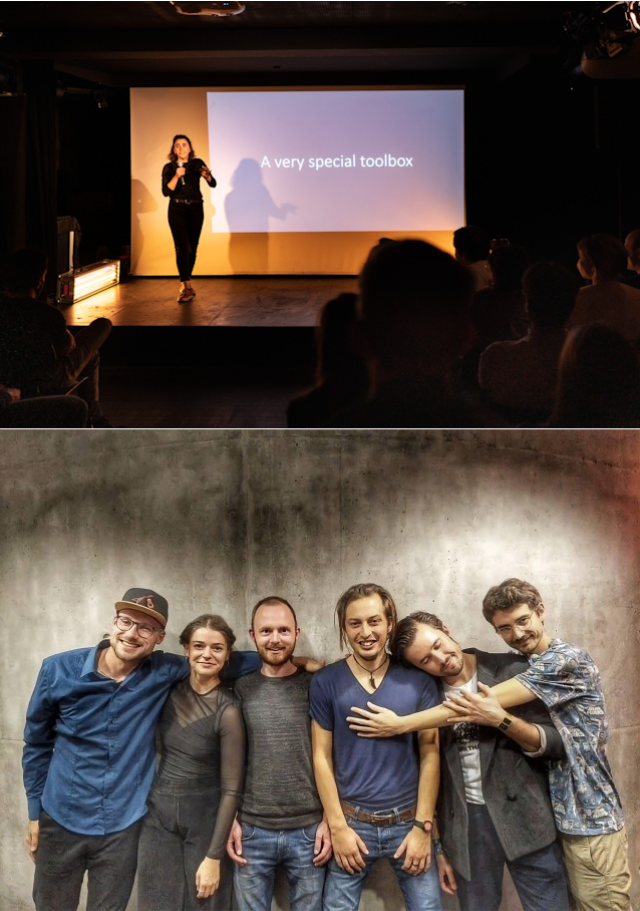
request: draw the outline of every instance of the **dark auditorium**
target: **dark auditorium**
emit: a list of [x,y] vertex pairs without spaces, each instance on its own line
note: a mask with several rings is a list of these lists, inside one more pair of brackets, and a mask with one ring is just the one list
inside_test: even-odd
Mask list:
[[637,88],[640,77],[640,3],[342,2],[4,2],[0,13],[0,428],[298,428],[383,429],[640,428],[640,161]]

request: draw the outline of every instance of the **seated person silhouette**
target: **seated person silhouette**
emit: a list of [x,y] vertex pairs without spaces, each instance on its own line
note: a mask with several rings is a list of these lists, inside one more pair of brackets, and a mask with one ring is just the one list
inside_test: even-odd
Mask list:
[[68,331],[63,315],[54,307],[38,299],[44,286],[48,267],[46,254],[38,250],[25,249],[11,255],[0,265],[0,380],[6,387],[20,389],[23,398],[65,394],[78,387],[78,396],[86,401],[89,411],[89,421],[93,427],[110,427],[109,423],[102,414],[99,402],[99,349],[111,332],[112,324],[108,319],[97,319],[88,327],[73,335]]
[[409,428],[446,428],[478,426],[478,420],[454,389],[454,372],[469,343],[471,328],[469,308],[474,288],[473,275],[446,253],[422,241],[408,240],[376,248],[371,252],[360,279],[361,293],[356,333],[369,372],[369,396],[363,404],[344,410],[336,417],[335,426],[346,428]]
[[328,426],[336,413],[366,398],[368,387],[368,377],[366,365],[356,352],[354,346],[354,329],[357,318],[358,295],[354,294],[342,294],[326,304],[321,311],[316,336],[317,358],[317,376],[315,388],[293,400],[290,404],[287,414],[289,428],[315,428]]
[[603,323],[595,322],[571,330],[561,356],[556,406],[547,427],[555,428],[636,428],[640,426],[640,366],[635,350],[617,331]]

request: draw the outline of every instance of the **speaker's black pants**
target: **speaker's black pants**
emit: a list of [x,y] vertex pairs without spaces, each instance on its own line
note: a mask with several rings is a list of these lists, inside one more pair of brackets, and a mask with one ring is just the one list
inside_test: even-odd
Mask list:
[[186,282],[191,280],[196,260],[197,251],[204,221],[204,207],[202,203],[186,204],[171,202],[169,208],[169,222],[175,244],[177,264],[181,282]]

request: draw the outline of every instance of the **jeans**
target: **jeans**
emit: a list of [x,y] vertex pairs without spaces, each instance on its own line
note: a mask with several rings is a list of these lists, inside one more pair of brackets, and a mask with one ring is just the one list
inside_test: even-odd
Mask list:
[[328,871],[323,904],[324,911],[357,911],[366,880],[374,862],[381,858],[387,858],[394,869],[403,895],[407,911],[442,911],[442,901],[434,855],[430,870],[418,876],[411,876],[402,869],[405,857],[395,860],[394,856],[400,846],[412,829],[412,822],[382,827],[374,826],[347,818],[350,828],[356,832],[365,843],[369,851],[369,855],[365,857],[366,867],[361,873],[350,875],[341,869],[333,858]]
[[137,823],[122,832],[104,836],[87,836],[69,832],[43,812],[40,821],[40,831],[33,891],[33,899],[37,911],[77,911],[84,874],[88,870],[88,892],[87,911],[126,911],[135,878],[138,840],[142,822]]
[[541,850],[532,853],[513,861],[507,859],[487,809],[483,806],[468,805],[469,821],[469,844],[472,878],[470,883],[458,874],[458,895],[461,911],[498,911],[501,904],[505,863],[508,868],[523,907],[524,911],[569,911],[569,901],[561,849],[557,841]]
[[169,207],[169,222],[174,241],[178,271],[180,275],[180,281],[184,283],[191,280],[204,221],[204,209],[202,204],[193,204],[189,205],[172,202]]
[[279,831],[259,828],[242,824],[243,856],[248,862],[246,866],[236,866],[234,880],[236,899],[239,911],[271,911],[276,869],[281,866],[285,870],[288,884],[290,911],[321,911],[323,890],[325,879],[325,868],[316,868],[313,863],[317,824],[303,829]]

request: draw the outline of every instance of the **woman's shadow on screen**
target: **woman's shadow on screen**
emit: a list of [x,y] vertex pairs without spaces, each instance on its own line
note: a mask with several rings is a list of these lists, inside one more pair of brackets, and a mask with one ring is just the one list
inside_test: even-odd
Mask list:
[[256,160],[244,159],[240,163],[232,178],[232,189],[225,201],[225,211],[230,232],[229,260],[234,273],[269,274],[269,238],[270,218],[286,222],[287,216],[297,213],[297,207],[288,203],[281,206],[277,206],[263,181],[262,169]]
[[133,178],[131,185],[132,212],[134,221],[132,228],[132,235],[138,239],[135,245],[136,251],[136,260],[140,260],[145,244],[145,237],[140,216],[143,215],[157,212],[159,208],[158,202],[143,182]]

